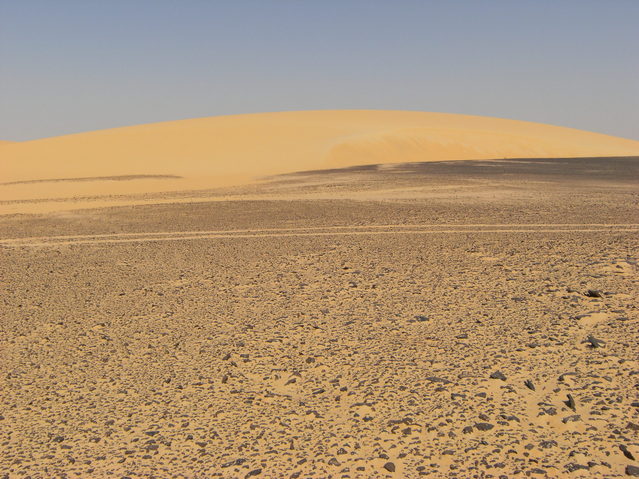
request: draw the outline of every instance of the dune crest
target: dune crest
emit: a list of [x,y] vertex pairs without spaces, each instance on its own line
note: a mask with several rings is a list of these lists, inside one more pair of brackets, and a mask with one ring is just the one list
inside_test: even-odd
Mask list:
[[[0,185],[0,201],[153,192],[211,188],[249,182],[259,177],[296,171],[370,164],[501,158],[546,157],[639,156],[639,142],[567,128],[511,120],[451,114],[401,111],[305,111],[225,116],[160,123],[104,130],[24,142],[2,144],[2,176],[4,185]],[[91,183],[70,181],[45,183],[35,188],[27,182],[70,178],[96,178]],[[114,182],[103,178],[124,177],[145,178],[141,181]],[[149,176],[176,176],[158,181],[148,181]]]

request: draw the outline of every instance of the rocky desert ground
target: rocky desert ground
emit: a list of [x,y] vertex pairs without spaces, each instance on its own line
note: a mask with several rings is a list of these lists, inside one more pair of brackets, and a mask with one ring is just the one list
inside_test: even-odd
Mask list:
[[[397,478],[622,477],[639,475],[639,157],[609,158],[488,160],[362,166],[273,176],[255,185],[194,192],[155,193],[133,198],[135,205],[90,207],[90,197],[63,211],[0,215],[0,349],[0,470],[4,477],[229,478]],[[4,201],[6,207],[38,202]]]

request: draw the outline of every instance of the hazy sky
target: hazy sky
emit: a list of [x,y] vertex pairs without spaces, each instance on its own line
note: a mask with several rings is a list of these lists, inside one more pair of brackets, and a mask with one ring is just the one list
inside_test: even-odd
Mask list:
[[22,140],[133,124],[236,113],[313,109],[402,109],[486,115],[555,124],[639,139],[639,0],[200,0],[0,0],[0,139]]

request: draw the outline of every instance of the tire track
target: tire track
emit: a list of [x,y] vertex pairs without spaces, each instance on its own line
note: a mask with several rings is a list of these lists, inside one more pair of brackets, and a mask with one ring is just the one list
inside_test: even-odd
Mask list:
[[475,234],[488,233],[492,234],[507,233],[511,234],[520,233],[635,233],[639,232],[639,224],[471,224],[461,225],[425,224],[421,225],[379,225],[357,226],[336,226],[293,228],[279,228],[224,230],[159,232],[147,232],[62,236],[47,236],[7,239],[0,240],[0,246],[7,248],[32,247],[50,247],[68,245],[84,245],[196,240],[209,239],[234,239],[286,237],[309,237],[406,234]]

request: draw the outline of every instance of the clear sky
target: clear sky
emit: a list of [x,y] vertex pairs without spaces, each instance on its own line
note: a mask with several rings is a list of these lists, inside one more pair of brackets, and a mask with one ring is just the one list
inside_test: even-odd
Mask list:
[[227,114],[304,109],[401,109],[485,115],[554,124],[639,139],[639,0],[153,0],[0,0],[0,139],[21,140],[143,123]]

